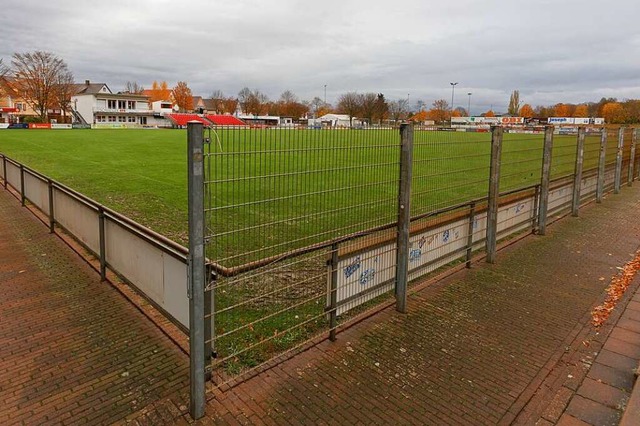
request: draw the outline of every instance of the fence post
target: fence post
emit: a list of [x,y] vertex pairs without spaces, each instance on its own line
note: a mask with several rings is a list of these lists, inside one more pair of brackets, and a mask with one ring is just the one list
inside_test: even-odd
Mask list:
[[577,217],[579,209],[580,203],[581,188],[583,167],[584,155],[585,131],[585,127],[579,127],[578,132],[576,155],[574,177],[572,208],[572,216]]
[[623,150],[624,138],[624,127],[621,127],[618,132],[618,138],[616,159],[616,163],[614,183],[614,194],[619,194],[621,185],[622,163]]
[[410,217],[410,205],[413,158],[413,124],[401,124],[400,130],[401,142],[400,169],[400,176],[398,200],[398,213],[396,261],[396,281],[395,285],[396,301],[396,311],[406,313],[409,251]]
[[333,243],[331,249],[331,271],[330,294],[330,311],[329,315],[330,329],[330,333],[329,337],[331,341],[336,341],[337,313],[337,300],[338,262],[339,262],[338,255],[338,243]]
[[554,126],[547,126],[545,130],[544,146],[543,151],[541,180],[540,187],[540,194],[538,216],[538,235],[545,235],[546,231],[546,225],[548,209],[549,188],[550,184],[551,167]]
[[54,196],[53,185],[53,181],[50,179],[47,180],[48,186],[48,196],[49,216],[49,229],[50,233],[54,233],[55,229],[54,201],[53,196]]
[[3,154],[2,158],[3,162],[3,184],[6,191],[7,188],[7,184],[8,186],[7,179],[7,165],[6,158]]
[[24,174],[24,168],[23,164],[20,164],[20,187],[21,205],[24,206],[26,205],[25,189]]
[[598,169],[597,185],[596,192],[596,203],[602,203],[603,196],[604,192],[605,174],[606,149],[607,143],[607,129],[603,127],[601,137],[600,151]]
[[628,175],[628,181],[627,185],[632,186],[633,181],[635,178],[634,174],[635,162],[636,145],[637,139],[637,129],[631,129],[631,147],[629,164]]
[[105,216],[103,207],[99,205],[98,209],[99,225],[99,246],[100,273],[101,281],[106,281],[106,252],[105,229]]
[[467,245],[466,256],[466,268],[471,268],[471,263],[473,244],[474,229],[475,213],[476,203],[472,202],[470,205],[469,216]]
[[190,415],[196,420],[204,416],[205,402],[205,337],[204,300],[205,278],[204,227],[204,139],[202,123],[189,122],[187,131],[188,147],[188,216],[189,238],[188,273],[190,369]]
[[495,263],[496,250],[497,244],[497,221],[499,202],[499,188],[503,130],[502,126],[492,126],[491,130],[492,134],[491,151],[489,188],[488,195],[487,226],[486,235],[486,262],[491,263]]

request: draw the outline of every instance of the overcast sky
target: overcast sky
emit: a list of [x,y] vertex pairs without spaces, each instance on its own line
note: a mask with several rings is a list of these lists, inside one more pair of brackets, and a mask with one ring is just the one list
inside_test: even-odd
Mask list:
[[325,0],[321,1],[273,0],[179,1],[159,0],[0,0],[0,56],[8,63],[13,53],[40,50],[53,52],[65,60],[78,81],[106,82],[113,91],[120,91],[129,79],[149,88],[153,80],[166,80],[171,87],[179,80],[187,81],[195,94],[207,97],[216,89],[233,96],[244,86],[260,90],[276,100],[285,89],[293,90],[301,99],[323,98],[326,84],[327,102],[334,102],[340,94],[350,91],[381,92],[390,100],[409,97],[412,106],[419,99],[430,105],[435,99],[451,99],[451,82],[457,82],[454,105],[466,107],[470,91],[472,113],[485,111],[491,106],[500,113],[506,109],[511,91],[519,88],[522,102],[547,105],[563,102],[598,101],[601,97],[640,98],[640,41],[638,0],[536,0],[463,0],[449,1],[415,0]]

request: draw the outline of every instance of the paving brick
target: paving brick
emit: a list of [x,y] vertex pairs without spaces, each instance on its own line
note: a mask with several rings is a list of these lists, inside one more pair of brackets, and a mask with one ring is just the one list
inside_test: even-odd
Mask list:
[[557,426],[595,426],[591,424],[590,424],[568,414],[563,414],[562,416],[556,425]]
[[[8,414],[6,425],[31,420],[34,424],[65,423],[86,424],[89,417],[113,421],[136,410],[136,405],[128,404],[116,408],[116,401],[124,401],[122,394],[130,393],[128,401],[136,400],[142,404],[183,388],[188,384],[188,360],[172,342],[115,289],[107,283],[101,283],[98,275],[57,237],[49,234],[47,228],[11,198],[6,191],[0,190],[0,281],[0,334],[2,341],[0,348],[0,369],[7,367],[7,374],[0,375],[0,416]],[[153,376],[153,372],[137,373],[136,366],[141,359],[179,367],[177,371],[169,371],[162,377]],[[15,275],[3,274],[5,270],[25,271]],[[123,371],[130,371],[131,379],[120,377]],[[156,381],[156,387],[148,386],[151,380]]]
[[604,349],[608,350],[615,353],[623,355],[636,360],[640,360],[640,345],[629,343],[622,340],[617,339],[613,337],[610,337],[604,346]]
[[596,358],[596,362],[597,362],[610,367],[627,372],[632,372],[637,366],[637,361],[632,358],[603,349]]
[[586,378],[578,390],[578,395],[596,402],[618,410],[623,409],[629,397],[628,393],[614,387],[589,378]]
[[[99,283],[95,272],[69,254],[64,246],[0,191],[0,215],[19,221],[21,226],[0,227],[0,252],[4,256],[0,265],[0,312],[11,320],[0,325],[0,401],[9,402],[9,409],[0,405],[0,418],[9,424],[27,422],[30,415],[47,420],[46,403],[67,415],[63,422],[87,423],[134,422],[141,424],[425,424],[462,425],[529,424],[606,424],[619,420],[618,399],[626,385],[626,375],[635,367],[633,333],[640,333],[636,301],[631,302],[610,342],[606,324],[599,335],[589,326],[591,309],[603,300],[607,280],[637,248],[640,224],[631,212],[640,209],[640,187],[635,186],[599,205],[593,204],[582,210],[579,219],[568,218],[549,226],[547,235],[530,237],[501,251],[497,265],[474,264],[473,268],[424,287],[409,297],[407,315],[398,314],[391,306],[338,335],[338,343],[324,342],[280,363],[272,362],[270,368],[228,389],[211,392],[205,419],[194,423],[186,413],[187,358],[137,310],[109,285]],[[13,273],[7,265],[23,261],[29,275]],[[2,244],[16,240],[16,249]],[[24,322],[21,313],[34,319]]]
[[634,381],[633,374],[630,372],[617,369],[595,362],[589,371],[588,377],[592,379],[612,386],[625,391],[630,392],[633,387]]
[[572,400],[567,408],[566,413],[583,421],[593,425],[606,426],[617,426],[622,414],[621,411],[614,409],[578,395],[576,395]]

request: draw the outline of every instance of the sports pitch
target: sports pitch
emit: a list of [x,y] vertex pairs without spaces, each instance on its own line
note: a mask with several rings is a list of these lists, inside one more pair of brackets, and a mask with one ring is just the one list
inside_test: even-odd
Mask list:
[[[256,254],[267,255],[328,239],[337,232],[342,234],[395,221],[399,170],[398,130],[220,130],[212,136],[211,176],[213,192],[212,231],[226,236],[219,239],[217,257],[229,257],[229,264],[239,264],[252,258],[230,258],[252,246],[276,248]],[[60,182],[178,242],[187,244],[187,197],[186,130],[5,130],[0,133],[0,153]],[[490,133],[415,131],[412,214],[424,213],[486,195],[488,186],[490,142]],[[535,185],[540,179],[543,135],[504,134],[501,191]],[[576,136],[555,136],[552,177],[571,174],[574,168]],[[588,136],[585,154],[585,169],[594,168],[597,162],[599,138]]]

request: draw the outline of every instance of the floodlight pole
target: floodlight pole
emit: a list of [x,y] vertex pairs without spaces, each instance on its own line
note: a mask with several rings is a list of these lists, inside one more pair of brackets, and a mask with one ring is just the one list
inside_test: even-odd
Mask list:
[[454,110],[454,98],[455,86],[459,83],[457,82],[450,82],[451,87],[452,85],[451,110],[451,115],[450,120],[452,125],[453,112]]
[[470,105],[472,92],[468,92],[468,108],[467,113],[470,118],[471,116]]

